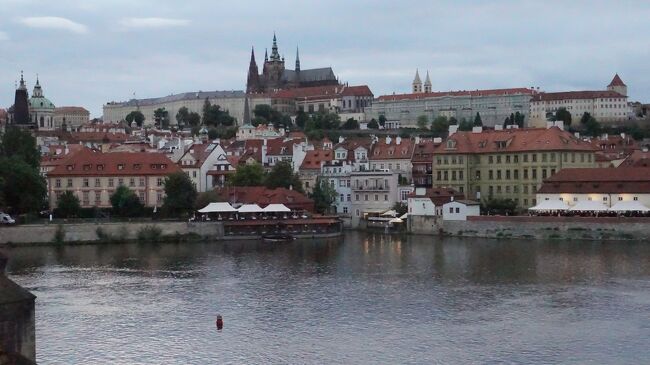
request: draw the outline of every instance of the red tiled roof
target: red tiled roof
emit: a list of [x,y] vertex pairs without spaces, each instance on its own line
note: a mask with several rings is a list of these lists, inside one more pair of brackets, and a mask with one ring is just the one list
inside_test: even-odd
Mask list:
[[[373,146],[372,151],[368,156],[370,160],[402,159],[411,159],[412,157],[414,146],[414,140],[406,138],[393,137],[389,145],[386,142],[386,138],[380,138]],[[400,139],[400,143],[398,145],[397,142],[398,138]]]
[[[474,133],[470,131],[454,133],[435,149],[435,154],[468,154],[491,153],[505,153],[535,151],[595,151],[589,143],[578,139],[570,133],[556,127],[552,127],[547,129],[543,128],[512,129],[500,130],[485,130],[480,133]],[[452,147],[448,147],[450,140],[456,144]]]
[[569,168],[563,169],[558,172],[544,181],[538,192],[539,193],[639,193],[650,193],[650,168],[642,168],[620,167],[618,168]]
[[[209,149],[212,143],[195,143],[188,148],[183,156],[178,162],[179,166],[184,167],[200,167],[214,149]],[[184,158],[188,155],[192,157],[194,164],[182,164]]]
[[284,138],[278,138],[272,139],[267,140],[267,156],[272,155],[287,155],[285,156],[293,155],[293,145],[301,142],[301,139],[289,139],[285,140]]
[[91,142],[102,143],[123,142],[128,139],[128,135],[124,133],[118,133],[96,132],[72,132],[69,134],[70,138],[69,142]]
[[617,73],[614,77],[608,86],[626,86]]
[[325,86],[319,86],[299,88],[281,90],[276,92],[271,95],[272,98],[295,99],[311,99],[334,98],[342,96],[374,96],[367,85],[350,86],[338,85],[327,85]]
[[73,155],[49,173],[48,176],[102,176],[153,175],[167,175],[175,172],[182,171],[179,167],[163,154],[159,153],[133,152],[98,153],[84,150]]
[[434,142],[430,140],[426,140],[419,143],[415,145],[412,158],[411,159],[413,163],[432,163],[433,159],[433,156],[436,146],[440,144],[434,144]]
[[333,160],[333,152],[330,150],[311,150],[307,151],[306,155],[300,167],[301,170],[305,170],[310,169],[320,170],[321,166],[321,162],[328,162]]
[[224,188],[217,190],[221,198],[232,203],[253,204],[257,204],[263,207],[269,204],[283,204],[295,211],[302,209],[312,211],[314,210],[314,201],[297,191],[284,188],[280,188],[270,189],[263,186],[253,186],[251,187],[236,187]]
[[650,167],[650,152],[642,150],[634,150],[632,154],[627,157],[619,167],[619,168],[626,167]]
[[384,101],[393,101],[404,100],[421,99],[451,96],[465,96],[476,97],[487,96],[510,95],[515,95],[519,94],[530,95],[534,95],[534,90],[526,88],[511,88],[507,89],[493,89],[479,90],[465,91],[467,90],[459,91],[438,92],[424,93],[415,93],[403,94],[383,95],[379,96],[377,100]]
[[442,205],[451,201],[452,201],[452,196],[454,200],[461,200],[465,199],[464,194],[458,192],[452,188],[442,187],[437,187],[433,188],[427,188],[424,196],[420,195],[416,195],[415,191],[407,196],[411,198],[420,197],[429,197],[436,206]]
[[374,95],[373,94],[367,85],[360,85],[358,86],[345,86],[341,92],[341,96],[368,96],[372,97]]
[[624,98],[626,97],[614,91],[569,91],[567,92],[542,92],[534,95],[531,101],[535,102],[538,101],[569,100],[574,99],[588,99],[611,98]]

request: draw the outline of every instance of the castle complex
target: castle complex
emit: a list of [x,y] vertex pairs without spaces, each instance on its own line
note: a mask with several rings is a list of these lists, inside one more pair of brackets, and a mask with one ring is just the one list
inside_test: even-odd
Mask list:
[[274,33],[271,56],[269,57],[266,51],[261,75],[258,72],[258,67],[255,58],[254,49],[251,50],[251,56],[248,73],[246,92],[248,94],[273,92],[278,90],[302,87],[338,85],[339,83],[331,67],[301,70],[298,49],[296,51],[295,70],[285,69],[285,60],[283,56],[281,57],[278,51],[277,40]]

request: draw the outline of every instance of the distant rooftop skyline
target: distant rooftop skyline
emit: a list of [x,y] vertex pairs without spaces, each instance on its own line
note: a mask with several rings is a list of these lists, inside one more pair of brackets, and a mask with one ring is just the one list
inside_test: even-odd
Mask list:
[[429,70],[433,91],[489,89],[536,86],[545,91],[603,90],[617,72],[627,85],[631,101],[650,101],[650,22],[650,3],[640,1],[540,2],[505,1],[478,3],[473,2],[363,1],[296,2],[285,0],[271,2],[178,2],[145,0],[136,2],[123,0],[94,2],[71,0],[51,2],[0,0],[4,20],[0,25],[0,108],[7,108],[13,103],[14,85],[23,69],[30,94],[38,73],[45,96],[58,106],[84,106],[95,117],[101,116],[103,104],[110,101],[127,101],[135,95],[139,98],[159,97],[181,92],[245,89],[251,45],[255,47],[256,55],[262,58],[266,47],[270,51],[274,30],[278,39],[279,51],[292,66],[298,46],[302,68],[332,67],[339,79],[352,85],[368,84],[375,96],[409,92],[416,68],[423,75]]

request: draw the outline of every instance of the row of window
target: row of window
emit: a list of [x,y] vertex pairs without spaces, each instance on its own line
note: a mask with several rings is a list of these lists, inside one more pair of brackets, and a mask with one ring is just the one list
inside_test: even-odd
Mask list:
[[[608,197],[607,196],[603,196],[602,198],[603,202],[607,202],[608,201]],[[638,196],[634,196],[633,199],[635,201],[639,201]],[[576,202],[578,201],[578,197],[573,197],[573,201]],[[619,196],[618,199],[618,201],[623,201],[623,197]],[[592,197],[588,197],[587,201],[592,201],[593,199]],[[560,201],[564,201],[564,198],[562,197],[559,198]],[[545,198],[545,200],[550,200],[549,198]]]
[[[82,191],[81,202],[81,206],[89,206],[91,201],[90,196],[91,191]],[[94,199],[95,206],[101,205],[101,197],[102,191],[92,191]],[[146,195],[145,191],[137,191],[137,195],[142,203],[146,203],[145,199]],[[163,198],[163,192],[157,192],[157,201],[158,203],[162,202]],[[55,191],[56,200],[58,200],[63,193],[63,191]],[[107,193],[109,197],[115,192],[110,189]]]
[[[512,170],[488,170],[488,180],[501,180],[503,179],[508,180],[513,179],[518,180],[520,177],[518,169]],[[450,171],[444,170],[446,171],[437,171],[436,176],[437,181],[460,181],[464,180],[464,170],[454,170]],[[538,177],[537,168],[533,168],[529,169],[522,169],[523,175],[523,179],[531,179],[536,180]],[[540,168],[542,180],[555,174],[556,170],[555,168],[548,169],[544,168]],[[481,180],[481,170],[475,170],[475,180]]]
[[[487,156],[487,163],[491,164],[496,163],[519,163],[520,159],[525,163],[538,161],[538,158],[542,162],[555,162],[560,158],[560,154],[563,162],[570,162],[575,163],[579,159],[581,163],[588,162],[592,162],[593,158],[592,153],[580,153],[572,152],[554,153],[538,153],[507,155],[500,154]],[[457,156],[453,155],[447,155],[443,156],[437,156],[436,161],[437,165],[460,164],[464,164],[464,157],[461,155]],[[480,163],[480,157],[476,162]]]
[[[107,187],[115,187],[115,178],[107,178]],[[82,183],[82,187],[90,187],[90,178],[83,178]],[[94,187],[102,187],[102,183],[101,178],[94,178]],[[55,188],[62,188],[62,179],[57,178],[55,181]],[[136,187],[136,178],[129,178],[129,187]],[[145,186],[145,178],[142,177],[138,179],[138,186],[143,187]],[[68,178],[66,182],[66,187],[73,187],[73,178]],[[125,186],[124,178],[118,178],[117,180],[118,186]],[[163,178],[157,178],[157,186],[163,186]]]

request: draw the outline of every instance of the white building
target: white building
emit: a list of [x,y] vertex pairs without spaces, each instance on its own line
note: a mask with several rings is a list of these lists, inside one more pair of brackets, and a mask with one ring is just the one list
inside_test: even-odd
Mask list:
[[442,212],[443,220],[451,220],[466,221],[468,216],[480,216],[480,203],[476,201],[466,200],[455,200],[442,205]]
[[628,105],[627,92],[627,87],[620,78],[617,73],[605,90],[594,91],[542,92],[534,95],[530,102],[530,125],[538,127],[542,127],[550,116],[554,115],[559,109],[563,108],[571,113],[573,124],[579,123],[579,121],[585,112],[589,114],[599,121],[604,122],[619,122],[629,120],[632,113],[632,108]]
[[430,188],[418,187],[407,197],[408,211],[408,215],[421,216],[443,216],[443,205],[455,200],[462,200],[464,195],[451,188]]
[[213,185],[212,176],[208,176],[208,172],[226,158],[226,153],[218,142],[212,142],[210,143],[199,143],[191,145],[179,161],[178,164],[182,169],[190,178],[195,185],[198,192],[205,192],[212,189]]

